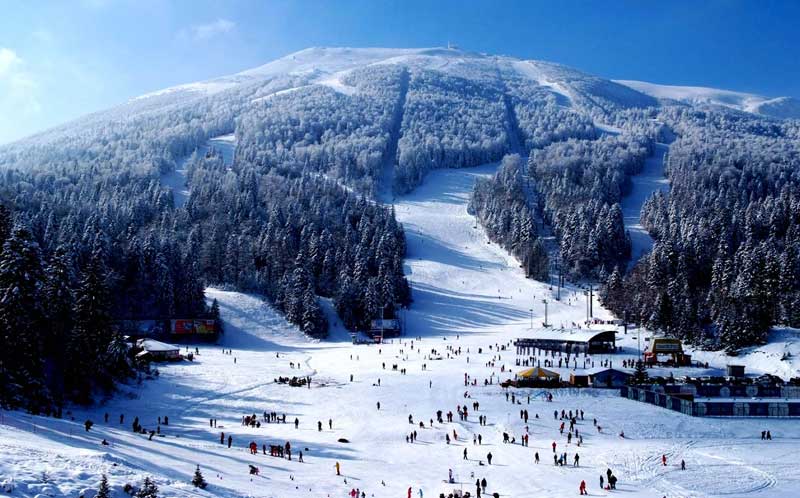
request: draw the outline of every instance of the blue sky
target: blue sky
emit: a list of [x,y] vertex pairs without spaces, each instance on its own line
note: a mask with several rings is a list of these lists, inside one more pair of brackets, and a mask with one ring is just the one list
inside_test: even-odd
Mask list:
[[373,46],[414,47],[441,46],[450,41],[469,50],[560,62],[604,77],[717,87],[776,96],[800,96],[800,1],[675,0],[665,1],[568,1],[373,0],[353,1],[232,1],[74,0],[63,2],[0,0],[0,144],[153,90],[240,71],[310,46]]

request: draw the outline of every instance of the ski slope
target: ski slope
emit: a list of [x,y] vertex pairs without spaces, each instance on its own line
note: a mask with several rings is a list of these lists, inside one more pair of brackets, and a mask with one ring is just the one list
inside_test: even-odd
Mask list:
[[660,191],[667,192],[670,184],[664,174],[664,159],[668,150],[668,144],[656,143],[654,154],[646,160],[642,171],[638,174],[631,177],[631,190],[622,200],[621,205],[624,225],[631,238],[631,259],[629,264],[632,265],[652,248],[653,240],[647,231],[642,225],[640,219],[641,210],[646,200],[654,193]]
[[[161,184],[171,189],[175,207],[179,208],[183,206],[189,198],[190,190],[187,181],[187,167],[192,155],[191,154],[177,161],[174,171],[161,175],[160,180]],[[234,134],[228,134],[215,137],[210,139],[204,144],[196,149],[195,153],[199,157],[203,157],[212,148],[219,151],[222,155],[224,163],[228,166],[232,165],[235,147],[235,138]]]
[[[414,304],[406,313],[407,337],[382,345],[354,346],[335,322],[335,335],[325,342],[308,339],[256,296],[210,288],[206,296],[219,302],[226,330],[218,345],[200,345],[194,361],[158,365],[159,376],[121,387],[119,394],[91,408],[74,408],[61,419],[34,417],[18,412],[0,412],[0,490],[6,484],[12,497],[76,496],[96,487],[101,473],[108,474],[117,498],[124,483],[139,485],[146,474],[154,477],[164,497],[345,497],[356,487],[370,497],[416,496],[435,497],[458,488],[475,493],[475,479],[487,478],[487,493],[504,497],[573,496],[584,478],[591,496],[662,497],[793,496],[800,471],[791,461],[800,446],[800,423],[790,420],[698,419],[619,398],[614,390],[562,390],[554,393],[553,403],[544,401],[541,390],[512,390],[520,404],[512,404],[496,383],[515,372],[513,352],[501,348],[544,320],[542,299],[549,299],[549,322],[567,325],[585,319],[585,301],[579,289],[568,288],[557,303],[548,285],[524,279],[517,262],[489,240],[465,209],[474,179],[494,173],[496,164],[474,168],[431,171],[420,188],[396,200],[395,209],[408,235],[407,273],[413,285]],[[584,438],[583,446],[568,444],[552,414],[561,410],[583,410],[586,416],[577,426]],[[287,423],[263,423],[258,429],[241,425],[242,416],[266,412],[286,414]],[[261,444],[282,444],[290,440],[294,453],[291,461],[261,454]],[[452,411],[466,403],[470,408],[468,420],[438,424],[436,410]],[[157,427],[159,415],[170,420],[152,440],[129,429],[135,415],[147,429]],[[278,376],[312,376],[312,388],[296,388],[274,382]],[[619,478],[617,491],[600,490],[598,480],[609,467]],[[200,465],[210,488],[198,491],[189,484],[196,465]],[[624,355],[636,355],[635,332],[621,337]],[[554,466],[551,444],[568,453],[569,466]],[[694,375],[720,371],[726,359],[710,358],[711,368],[686,371]],[[764,443],[758,435],[769,428],[776,440]],[[233,437],[231,449],[218,441],[222,432]],[[246,447],[252,440],[258,444],[260,454],[250,455]],[[516,445],[501,442],[504,431],[516,439]],[[477,381],[477,386],[464,387],[464,374]],[[82,426],[87,417],[96,423],[89,433]],[[247,465],[259,466],[260,476],[250,476]],[[595,301],[595,316],[609,316]],[[405,442],[410,431],[417,431],[417,442]],[[527,426],[519,417],[524,408],[530,416]],[[518,444],[527,429],[530,446]],[[574,453],[580,454],[580,467],[571,466]],[[477,415],[487,416],[487,425],[477,424]],[[678,470],[681,458],[687,462],[687,471]],[[444,483],[451,468],[455,483]],[[567,376],[570,368],[555,368]],[[532,461],[537,451],[542,463]],[[322,303],[330,315],[330,302]],[[480,434],[482,445],[472,442]]]

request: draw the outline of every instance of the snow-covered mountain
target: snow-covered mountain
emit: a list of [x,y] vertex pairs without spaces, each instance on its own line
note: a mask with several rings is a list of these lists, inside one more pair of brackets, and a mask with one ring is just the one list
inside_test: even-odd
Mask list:
[[[236,75],[160,90],[0,149],[0,329],[15,332],[0,336],[0,406],[46,414],[68,402],[59,418],[0,411],[0,493],[20,498],[93,496],[101,473],[108,476],[115,497],[152,476],[164,498],[192,496],[251,497],[352,496],[356,487],[368,496],[440,495],[488,478],[487,496],[567,496],[585,479],[596,494],[593,475],[612,468],[627,496],[787,496],[800,471],[773,463],[794,450],[800,431],[796,421],[769,419],[776,442],[759,441],[763,419],[698,419],[596,390],[499,390],[498,384],[535,360],[566,378],[639,359],[640,340],[655,330],[716,351],[689,351],[708,365],[650,370],[655,375],[722,376],[733,349],[750,373],[798,377],[800,313],[800,121],[775,119],[744,111],[791,115],[791,102],[712,90],[675,90],[617,82],[551,63],[445,49],[374,49],[311,48]],[[133,371],[121,335],[142,322],[173,317],[220,318],[226,326],[218,344],[198,344],[192,361],[164,364],[150,374]],[[591,322],[624,316],[631,327],[619,327],[615,353],[551,357],[515,357],[511,343],[544,325],[610,331],[611,324]],[[350,332],[369,330],[376,318],[401,318],[406,336],[377,346],[350,344]],[[579,432],[559,430],[558,411],[580,409]],[[464,405],[473,402],[469,417],[434,422],[433,413]],[[536,465],[540,451],[548,461],[555,444],[575,465]],[[266,446],[289,442],[294,459],[267,457]],[[311,378],[313,386],[299,390],[279,381],[280,377]],[[194,471],[205,473],[208,490],[191,488]],[[242,416],[260,413],[256,426],[243,424]],[[100,391],[117,394],[87,407]],[[602,284],[587,294],[575,282]]]
[[771,98],[749,93],[740,92],[695,86],[682,86],[664,85],[632,80],[614,80],[619,84],[629,87],[637,91],[656,98],[662,101],[676,101],[689,104],[711,105],[727,107],[741,111],[778,118],[785,118],[796,119],[800,118],[800,101],[791,97],[783,97]]
[[703,105],[713,104],[760,115],[778,118],[800,118],[800,102],[791,97],[772,98],[751,94],[699,87],[666,86],[636,81],[606,79],[555,63],[471,52],[447,48],[396,49],[390,48],[337,48],[315,47],[297,52],[260,66],[231,75],[175,86],[141,95],[108,110],[95,113],[24,139],[21,143],[37,143],[54,141],[63,134],[101,125],[110,120],[115,121],[156,114],[214,96],[221,101],[245,89],[252,89],[252,101],[258,103],[299,90],[308,91],[316,87],[326,87],[344,94],[353,93],[356,89],[342,83],[342,79],[356,70],[360,71],[378,66],[393,66],[415,71],[426,70],[471,81],[483,86],[510,78],[521,78],[522,84],[530,85],[542,94],[550,94],[560,105],[583,111],[606,112],[610,110],[665,105],[677,101],[684,104]]
[[462,76],[479,76],[481,72],[491,71],[498,66],[510,66],[536,83],[564,97],[571,99],[598,99],[609,100],[623,106],[641,107],[658,105],[660,100],[673,100],[686,103],[719,105],[746,112],[781,118],[800,118],[800,101],[791,97],[766,97],[754,94],[705,87],[664,85],[632,80],[613,80],[591,75],[576,69],[556,63],[469,52],[457,49],[443,48],[402,49],[384,48],[337,48],[313,47],[286,56],[258,67],[228,76],[173,87],[136,97],[133,102],[161,96],[211,95],[235,87],[282,76],[293,76],[302,78],[310,84],[326,85],[337,89],[336,82],[340,77],[356,68],[379,64],[394,64],[458,74]]

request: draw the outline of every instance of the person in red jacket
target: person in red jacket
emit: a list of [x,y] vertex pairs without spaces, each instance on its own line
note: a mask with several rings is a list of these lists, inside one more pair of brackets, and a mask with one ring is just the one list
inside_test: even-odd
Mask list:
[[665,466],[667,465],[667,459],[665,454],[662,454],[662,465]]
[[586,484],[585,480],[582,480],[579,487],[580,495],[588,495],[588,493],[586,489]]

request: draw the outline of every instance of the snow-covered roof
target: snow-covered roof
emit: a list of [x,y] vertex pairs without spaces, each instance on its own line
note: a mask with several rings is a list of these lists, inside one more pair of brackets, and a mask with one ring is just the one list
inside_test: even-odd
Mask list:
[[563,329],[544,328],[532,330],[534,331],[520,338],[522,339],[548,340],[576,342],[588,342],[601,334],[610,332],[615,334],[617,332],[613,330],[574,329]]
[[609,368],[598,367],[594,368],[591,368],[584,371],[586,375],[593,376],[606,372],[616,372],[628,375],[633,375],[633,369],[623,368],[615,368],[617,367]]
[[142,339],[137,342],[138,346],[149,352],[162,352],[179,351],[179,347],[151,339]]

